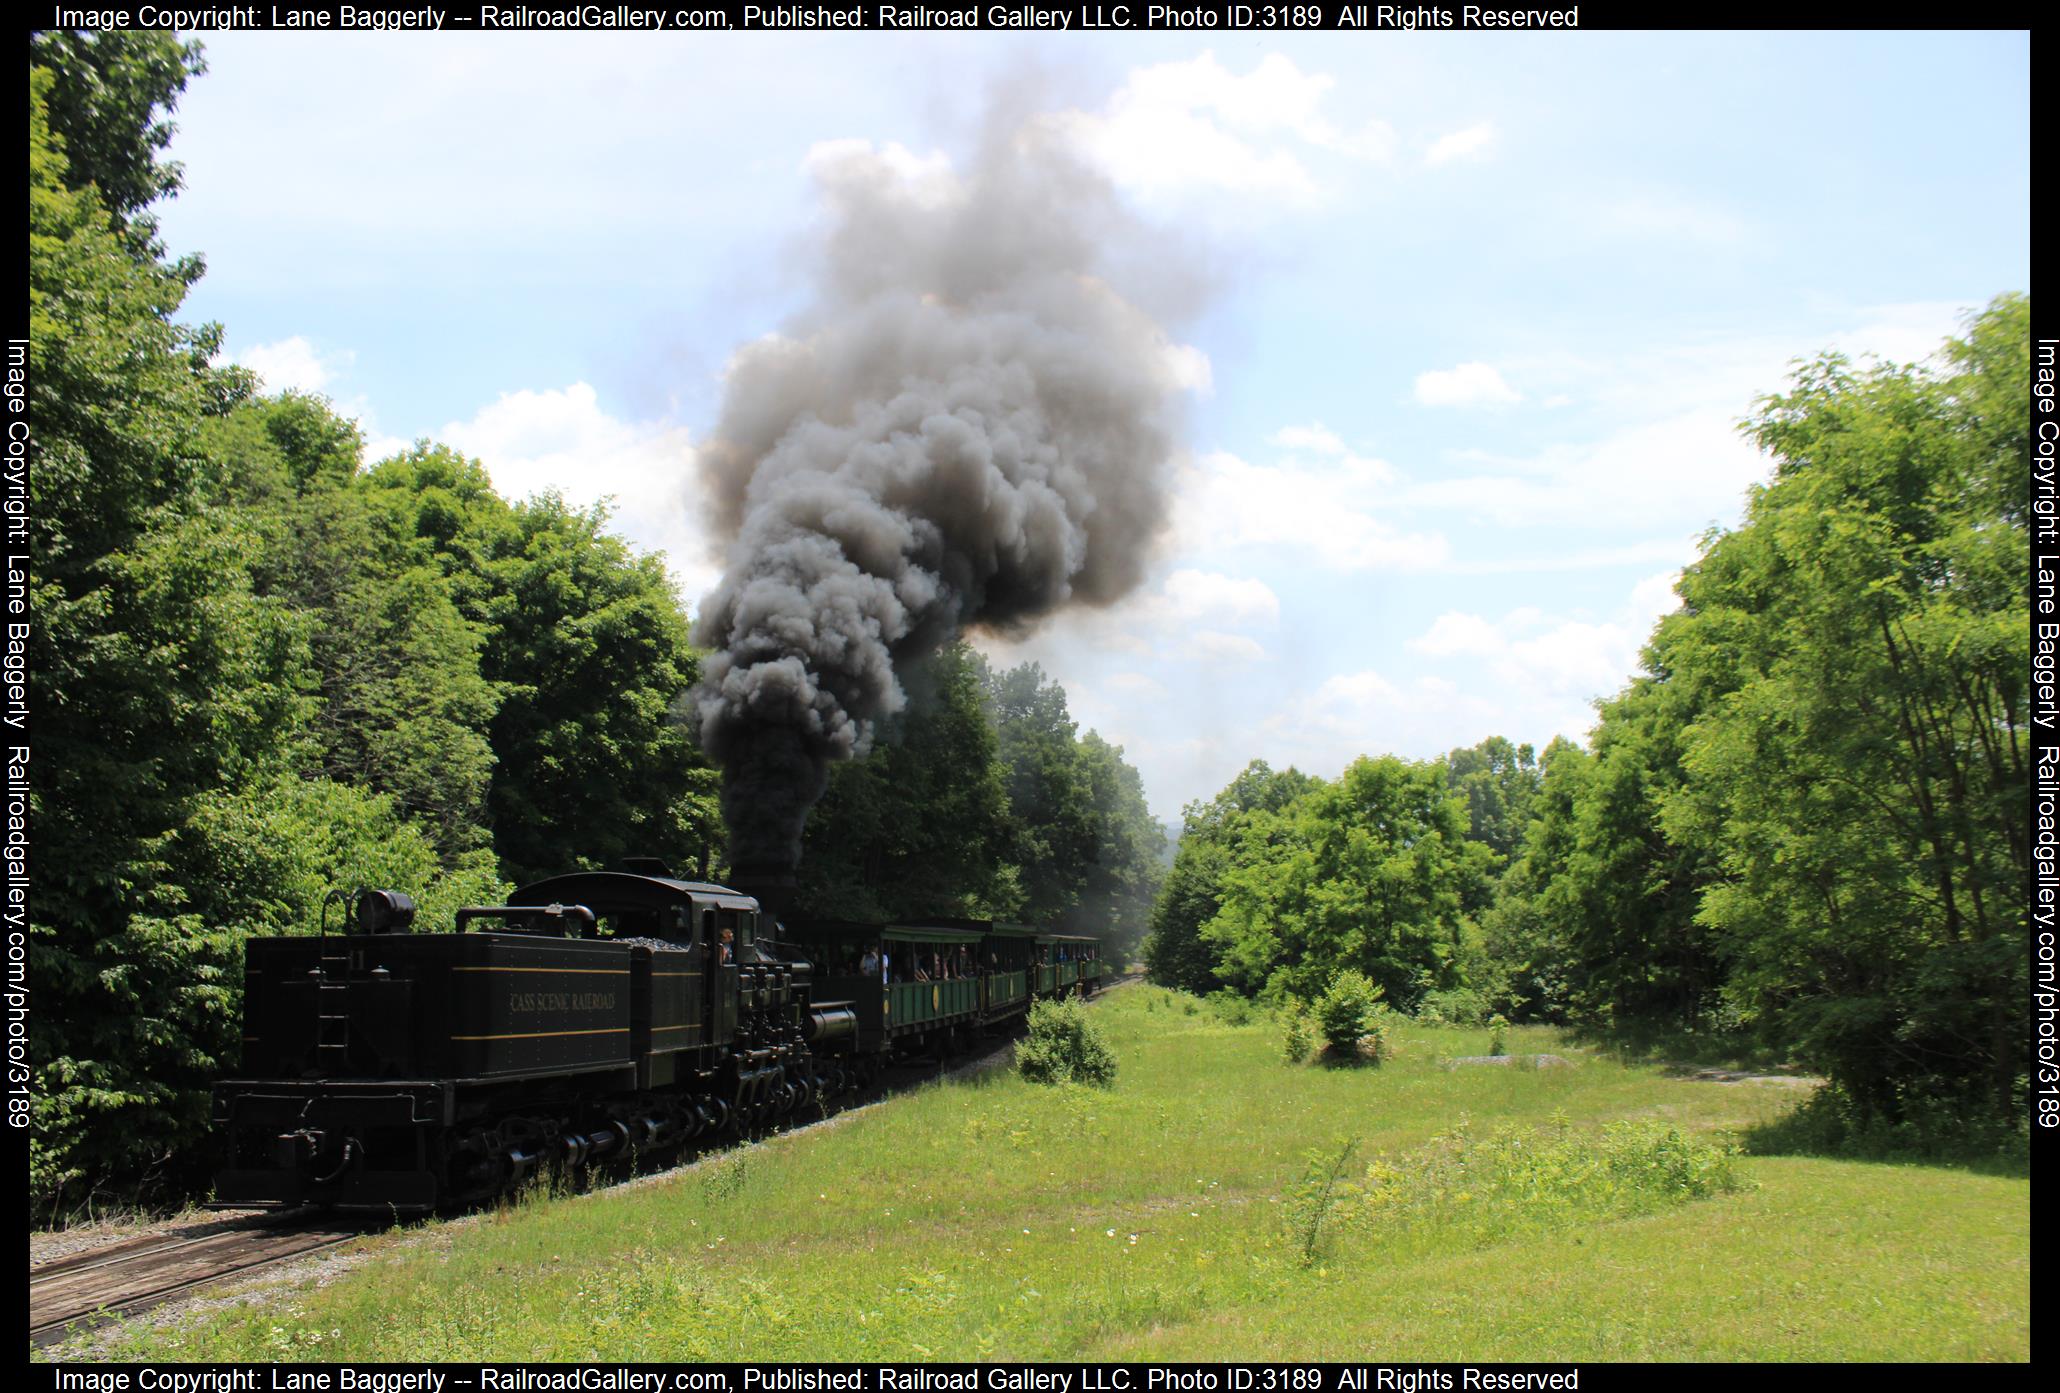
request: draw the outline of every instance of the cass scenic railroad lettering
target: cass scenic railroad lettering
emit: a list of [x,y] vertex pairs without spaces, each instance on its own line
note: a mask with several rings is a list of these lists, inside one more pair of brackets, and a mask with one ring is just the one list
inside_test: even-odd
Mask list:
[[604,992],[515,992],[510,995],[510,1009],[518,1013],[565,1011],[582,1012],[607,1011],[615,1008],[617,1001],[615,994]]

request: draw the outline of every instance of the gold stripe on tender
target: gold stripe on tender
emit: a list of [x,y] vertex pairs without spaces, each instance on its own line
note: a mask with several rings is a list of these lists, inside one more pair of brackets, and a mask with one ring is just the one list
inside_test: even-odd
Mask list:
[[696,978],[704,975],[698,972],[654,972],[650,975],[655,978]]
[[551,1038],[617,1033],[628,1033],[628,1027],[618,1028],[573,1031],[476,1035],[451,1035],[453,1041],[482,1041]]
[[453,970],[459,972],[497,972],[550,973],[566,975],[628,975],[629,968],[609,969],[588,969],[544,967],[488,966],[455,966]]
[[699,1022],[689,1024],[652,1027],[652,1033],[668,1031],[700,1030]]

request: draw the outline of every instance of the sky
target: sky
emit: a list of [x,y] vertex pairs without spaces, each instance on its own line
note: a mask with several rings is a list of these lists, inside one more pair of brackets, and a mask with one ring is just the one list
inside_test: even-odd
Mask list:
[[224,325],[227,353],[277,388],[319,391],[360,422],[373,460],[427,436],[482,459],[503,494],[613,500],[614,526],[637,547],[662,552],[689,607],[720,574],[693,468],[736,350],[779,331],[804,303],[822,219],[821,154],[858,141],[915,169],[962,165],[997,104],[1066,142],[1106,175],[1147,232],[1131,261],[1181,267],[1183,294],[1145,289],[1181,366],[1184,436],[1170,462],[1172,513],[1139,589],[1109,609],[1063,611],[1033,635],[975,640],[999,664],[1035,661],[1067,687],[1074,717],[1124,749],[1169,824],[1256,758],[1330,777],[1364,753],[1425,758],[1496,735],[1536,745],[1591,729],[1595,701],[1622,688],[1701,535],[1738,524],[1749,488],[1770,470],[1736,426],[1797,360],[1828,350],[1916,362],[1997,293],[2029,289],[2029,37],[2021,33],[1332,34],[215,34],[175,116],[185,188],[161,213],[165,241],[208,262],[185,313]]

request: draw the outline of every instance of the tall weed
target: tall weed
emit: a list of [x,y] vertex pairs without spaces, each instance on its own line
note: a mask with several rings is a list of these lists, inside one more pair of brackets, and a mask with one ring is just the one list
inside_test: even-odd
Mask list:
[[1432,1142],[1428,1149],[1398,1162],[1379,1156],[1367,1167],[1362,1204],[1366,1215],[1386,1229],[1408,1228],[1473,1245],[1531,1232],[1546,1232],[1643,1214],[1748,1187],[1736,1164],[1737,1150],[1696,1139],[1665,1123],[1643,1121],[1610,1123],[1598,1133],[1576,1132],[1564,1126],[1549,1130],[1510,1130],[1476,1138],[1464,1124]]
[[1360,1187],[1344,1178],[1358,1144],[1357,1139],[1343,1139],[1332,1148],[1307,1151],[1304,1175],[1287,1194],[1283,1209],[1285,1221],[1303,1267],[1313,1266],[1322,1253],[1324,1237],[1358,1217],[1353,1205],[1362,1193]]

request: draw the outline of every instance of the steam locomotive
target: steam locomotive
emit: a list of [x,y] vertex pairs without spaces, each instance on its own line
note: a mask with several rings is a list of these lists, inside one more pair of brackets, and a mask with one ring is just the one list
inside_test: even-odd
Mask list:
[[459,910],[452,933],[413,933],[414,903],[398,891],[368,890],[342,897],[343,924],[308,935],[247,942],[242,1074],[214,1086],[212,1117],[229,1157],[215,1184],[217,1206],[302,1204],[403,1213],[471,1205],[509,1190],[547,1167],[576,1169],[803,1116],[867,1082],[895,1054],[941,1054],[1024,1014],[1034,999],[1096,990],[1102,967],[1097,939],[980,920],[939,919],[913,923],[779,922],[758,896],[718,884],[676,879],[648,862],[624,871],[567,873],[522,888],[504,905]]

